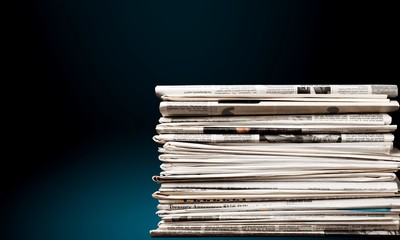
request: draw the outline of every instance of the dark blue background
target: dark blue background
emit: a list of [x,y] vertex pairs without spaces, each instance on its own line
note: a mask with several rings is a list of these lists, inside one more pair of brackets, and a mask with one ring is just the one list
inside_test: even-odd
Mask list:
[[8,47],[13,53],[8,60],[12,66],[15,95],[9,102],[16,105],[11,115],[15,117],[15,142],[18,147],[12,156],[4,159],[10,165],[2,167],[1,210],[1,239],[149,239],[149,230],[156,228],[158,218],[155,214],[157,201],[150,197],[159,186],[151,181],[151,176],[159,172],[157,146],[151,139],[159,116],[157,99],[154,95],[154,87],[159,84],[253,84],[396,83],[399,79],[399,38],[396,34],[399,21],[397,9],[391,2],[319,1],[139,1],[41,0],[19,5],[17,14],[6,23],[12,24],[11,38],[14,43]]

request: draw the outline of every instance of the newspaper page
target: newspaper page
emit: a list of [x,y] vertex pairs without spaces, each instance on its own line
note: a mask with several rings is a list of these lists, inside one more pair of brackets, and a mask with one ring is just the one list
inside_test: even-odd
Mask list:
[[376,192],[343,192],[335,193],[337,192],[325,193],[310,192],[298,193],[299,192],[293,193],[288,192],[286,193],[277,193],[255,194],[243,194],[239,196],[231,194],[217,194],[213,195],[193,194],[181,195],[169,194],[165,194],[158,191],[152,194],[152,196],[160,201],[162,200],[166,200],[178,202],[190,202],[203,201],[201,202],[214,201],[218,202],[227,201],[237,201],[237,199],[241,199],[244,201],[268,201],[298,199],[324,199],[347,198],[356,198],[389,197],[393,197],[397,195],[392,192],[382,192],[384,191]]
[[264,211],[289,210],[315,210],[344,209],[371,209],[400,208],[400,198],[367,198],[365,199],[338,199],[316,200],[299,200],[277,201],[246,202],[239,202],[221,203],[217,202],[197,203],[187,203],[159,204],[157,208],[161,210],[178,210],[186,210],[182,212],[189,212],[209,211],[209,210],[221,212],[222,211]]
[[385,142],[339,143],[281,143],[283,144],[275,143],[244,143],[240,144],[232,143],[218,143],[210,144],[181,142],[168,142],[163,145],[163,149],[179,151],[180,150],[186,151],[201,152],[232,153],[238,153],[243,152],[247,154],[255,154],[265,152],[270,152],[279,155],[290,153],[300,153],[309,154],[314,153],[318,154],[329,153],[344,154],[342,153],[365,154],[384,154],[389,155],[393,146],[393,142]]
[[173,214],[160,217],[164,222],[199,221],[235,221],[240,220],[247,221],[251,221],[258,222],[256,221],[271,222],[279,222],[283,221],[290,222],[313,221],[322,221],[326,222],[333,221],[378,221],[399,220],[399,214],[332,214],[319,213],[309,214],[311,213],[303,214],[299,214],[291,212],[286,215],[276,215],[270,214],[274,212],[272,212],[268,215],[254,213],[251,215],[233,214],[235,213],[223,214],[216,213],[206,214]]
[[158,134],[175,134],[173,133],[181,134],[305,134],[328,133],[376,133],[387,133],[395,131],[397,129],[397,125],[253,125],[245,124],[247,125],[228,124],[214,125],[178,126],[166,124],[159,124],[155,127]]
[[306,125],[311,125],[309,124],[318,125],[330,124],[341,125],[389,125],[392,121],[391,117],[387,114],[333,114],[311,115],[278,115],[256,116],[233,116],[225,117],[221,116],[207,117],[181,117],[177,118],[171,117],[161,117],[159,120],[160,123],[191,124],[199,124],[203,125],[207,124],[230,123],[235,123],[254,124],[258,123],[266,125],[270,124],[291,125],[295,124]]
[[[160,183],[177,182],[192,182],[215,181],[268,181],[272,182],[276,181],[287,182],[293,181],[294,176],[298,181],[317,182],[372,182],[393,181],[397,176],[393,173],[387,172],[377,173],[379,172],[364,173],[360,174],[360,171],[349,171],[344,173],[333,171],[304,172],[300,171],[299,172],[295,171],[290,173],[276,172],[269,173],[259,172],[226,173],[191,174],[164,174],[162,171],[161,176],[153,176],[153,181]],[[299,178],[295,176],[299,174]]]
[[385,230],[367,230],[337,231],[297,231],[232,231],[221,231],[223,230],[208,231],[172,230],[157,229],[155,230],[151,230],[150,233],[152,237],[260,237],[283,236],[289,237],[300,236],[326,236],[324,235],[334,236],[351,235],[349,236],[364,235],[379,236],[400,235],[400,231],[392,230],[393,231]]
[[323,190],[331,191],[337,190],[348,191],[375,191],[384,190],[398,192],[398,187],[396,182],[363,183],[356,183],[350,182],[346,183],[322,182],[315,182],[315,183],[295,181],[296,182],[238,182],[204,182],[182,183],[165,183],[161,184],[160,190],[167,189],[172,189],[177,191],[180,189],[205,189],[212,190],[210,189],[224,190],[245,190],[250,189],[254,190],[258,189],[267,190],[288,189],[293,190],[309,190],[311,191],[318,190],[325,191]]
[[299,102],[309,101],[314,102],[388,102],[390,101],[387,95],[342,95],[338,94],[324,95],[317,95],[311,94],[307,95],[297,94],[273,94],[275,95],[267,94],[263,94],[259,95],[233,95],[235,96],[228,95],[224,96],[218,95],[210,95],[206,97],[201,96],[197,95],[164,95],[160,97],[164,101],[190,101],[194,102],[201,101],[230,101],[234,100],[247,101],[255,100],[268,101],[276,101]]
[[246,171],[250,172],[267,171],[274,171],[277,169],[284,169],[302,171],[305,169],[311,171],[326,169],[343,169],[352,170],[356,169],[369,170],[398,170],[400,163],[395,161],[345,161],[341,160],[335,161],[321,161],[317,162],[307,161],[281,161],[277,160],[257,161],[242,159],[243,163],[240,163],[232,161],[228,161],[217,163],[206,163],[190,161],[182,162],[165,162],[160,165],[161,169],[165,171],[171,171],[188,172],[192,171],[193,174],[202,172],[207,173],[220,173]]
[[[285,171],[291,171],[286,174],[290,174],[294,175],[294,171],[298,174],[303,173],[316,174],[329,173],[329,170],[337,170],[331,172],[335,173],[356,172],[356,170],[368,171],[365,176],[371,172],[375,173],[379,171],[383,171],[382,175],[384,176],[399,169],[399,162],[375,163],[366,164],[358,163],[360,164],[338,162],[334,163],[309,163],[305,162],[301,164],[297,162],[282,163],[272,162],[267,166],[259,166],[259,163],[241,164],[233,164],[228,166],[224,165],[199,164],[171,163],[163,163],[160,168],[163,170],[162,175],[179,175],[212,174],[244,173],[255,174],[265,174],[261,176],[267,176],[268,174],[279,173]],[[318,171],[324,171],[322,173]]]
[[162,171],[159,176],[153,176],[153,180],[160,183],[177,182],[175,183],[186,182],[226,181],[267,181],[274,182],[278,181],[285,182],[290,182],[295,178],[300,181],[311,182],[372,182],[393,181],[396,177],[393,170],[385,171],[381,173],[375,172],[379,170],[376,170],[369,172],[371,170],[349,170],[345,171],[339,170],[324,170],[302,171],[301,170],[288,172],[282,171],[256,172],[231,172],[219,173],[179,174],[174,174],[166,171]]
[[210,116],[245,115],[259,115],[282,114],[326,114],[349,113],[358,113],[362,112],[367,113],[383,113],[392,112],[398,110],[400,104],[396,101],[384,102],[301,102],[276,102],[258,101],[245,103],[241,102],[229,102],[223,103],[214,101],[204,102],[172,102],[164,101],[160,103],[160,111],[163,116]]
[[379,85],[375,84],[373,85],[192,85],[160,86],[156,86],[155,91],[157,96],[161,97],[165,95],[182,96],[196,96],[201,97],[224,96],[233,96],[237,95],[241,96],[268,95],[272,96],[287,95],[298,95],[302,96],[317,95],[319,96],[324,95],[337,95],[341,96],[352,95],[369,95],[382,94],[386,95],[390,98],[394,98],[397,97],[398,93],[397,85]]
[[[158,229],[152,230],[150,232],[151,237],[260,237],[283,236],[321,236],[325,235],[325,231],[273,231],[275,232],[267,231],[260,231],[256,232],[252,231],[243,231],[217,230],[213,231],[209,230],[205,231],[187,230],[173,230]],[[360,230],[356,232],[361,232]],[[390,230],[386,232],[391,232]]]
[[258,210],[238,211],[218,211],[218,209],[212,209],[200,211],[162,211],[158,211],[157,214],[164,222],[183,221],[192,221],[231,220],[241,220],[236,218],[243,217],[243,220],[272,219],[277,219],[281,217],[288,219],[304,220],[304,218],[312,217],[321,218],[322,221],[324,216],[335,218],[338,217],[349,217],[347,220],[358,218],[357,220],[363,219],[376,220],[399,220],[399,213],[398,209],[388,209],[390,210],[382,209],[360,209],[344,209],[300,210],[295,209],[279,210]]
[[159,229],[176,230],[201,230],[205,231],[210,230],[217,230],[244,231],[279,231],[290,230],[294,231],[299,230],[307,230],[311,231],[320,230],[348,230],[346,231],[355,230],[398,230],[398,220],[393,220],[391,221],[342,221],[325,223],[323,222],[308,222],[305,224],[289,222],[286,225],[285,222],[277,223],[249,224],[241,223],[233,224],[235,223],[219,223],[216,221],[209,221],[208,223],[200,222],[197,223],[193,222],[185,222],[179,223],[175,222],[171,224],[167,222],[163,222],[159,225]]
[[169,141],[186,142],[207,142],[211,143],[224,142],[257,142],[280,143],[323,143],[346,142],[390,142],[394,141],[394,134],[301,134],[297,135],[289,134],[265,135],[257,134],[162,134],[152,137],[155,142],[163,144]]
[[389,154],[371,154],[349,153],[337,153],[323,152],[317,153],[289,152],[287,149],[286,152],[268,152],[252,151],[245,154],[242,150],[235,151],[227,150],[217,151],[213,149],[206,151],[186,151],[186,149],[167,149],[162,147],[157,150],[162,154],[158,158],[163,161],[174,162],[178,162],[177,157],[196,159],[200,161],[204,161],[204,159],[218,159],[230,157],[235,160],[240,161],[245,160],[250,158],[253,159],[268,158],[270,159],[280,157],[287,157],[310,158],[319,158],[350,159],[366,160],[377,161],[400,161],[400,157],[397,153],[397,149],[394,149],[389,152]]
[[161,162],[168,163],[173,163],[177,164],[182,163],[207,164],[223,164],[227,165],[234,164],[245,164],[250,163],[256,164],[281,163],[286,162],[297,163],[300,165],[303,163],[313,163],[317,162],[324,163],[335,163],[340,162],[344,164],[348,163],[350,164],[355,163],[355,164],[359,163],[370,164],[376,163],[376,164],[396,162],[396,159],[376,159],[374,154],[373,156],[363,158],[341,157],[342,156],[335,157],[313,156],[290,156],[280,155],[268,156],[249,154],[249,155],[214,153],[216,154],[197,154],[193,155],[184,153],[185,154],[160,154],[158,158]]
[[237,225],[246,226],[263,226],[286,225],[313,225],[321,227],[325,227],[328,225],[334,225],[338,226],[343,225],[353,225],[357,226],[366,225],[384,225],[393,227],[399,223],[398,219],[392,220],[385,220],[363,221],[351,221],[353,220],[345,221],[332,221],[328,222],[318,221],[301,221],[295,222],[287,221],[267,222],[256,220],[245,220],[243,221],[239,220],[221,221],[223,220],[211,221],[187,221],[173,222],[159,221],[159,227],[164,226],[164,227],[175,226],[195,226],[214,225],[218,225],[222,227],[225,226],[239,226]]

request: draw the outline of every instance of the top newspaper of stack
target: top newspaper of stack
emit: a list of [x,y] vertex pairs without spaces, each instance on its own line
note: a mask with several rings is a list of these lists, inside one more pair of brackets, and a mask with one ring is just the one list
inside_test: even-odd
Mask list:
[[184,85],[156,86],[155,91],[157,96],[163,100],[195,100],[199,98],[203,101],[205,97],[210,100],[250,98],[255,98],[259,99],[266,98],[344,98],[396,98],[398,95],[398,89],[397,85],[380,85],[374,84],[372,85]]
[[206,116],[229,115],[259,115],[282,114],[320,114],[343,113],[373,113],[392,112],[398,110],[399,106],[399,102],[389,99],[397,97],[399,88],[395,85],[181,85],[179,86],[157,86],[155,90],[158,97],[163,100],[160,104],[160,111],[163,116]]

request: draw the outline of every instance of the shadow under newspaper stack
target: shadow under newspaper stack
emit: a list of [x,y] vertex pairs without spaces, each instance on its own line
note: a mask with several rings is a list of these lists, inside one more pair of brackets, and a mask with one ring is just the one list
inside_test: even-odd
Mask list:
[[162,172],[152,179],[160,184],[160,189],[152,195],[159,200],[157,213],[161,219],[157,229],[150,232],[153,237],[200,236],[304,236],[327,235],[399,235],[399,220],[400,204],[398,180],[395,174],[400,166],[400,153],[393,146],[395,126],[389,114],[399,109],[399,103],[391,99],[398,97],[397,85],[191,85],[187,86],[156,86],[156,95],[161,99],[160,110],[162,115],[156,128],[158,134],[152,138],[163,146],[159,148]]

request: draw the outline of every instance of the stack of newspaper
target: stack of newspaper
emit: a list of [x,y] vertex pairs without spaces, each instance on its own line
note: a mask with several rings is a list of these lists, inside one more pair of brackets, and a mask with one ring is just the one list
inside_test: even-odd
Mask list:
[[343,234],[399,235],[399,223],[400,203],[398,181],[395,173],[400,167],[400,153],[393,145],[395,127],[388,113],[399,109],[398,101],[390,100],[398,96],[397,85],[219,85],[205,86],[156,86],[156,95],[163,100],[160,104],[161,117],[156,128],[158,134],[153,139],[164,146],[159,148],[162,173],[152,178],[161,184],[159,190],[152,195],[159,200],[158,213],[161,219],[157,229],[150,232],[152,236],[283,236]]

